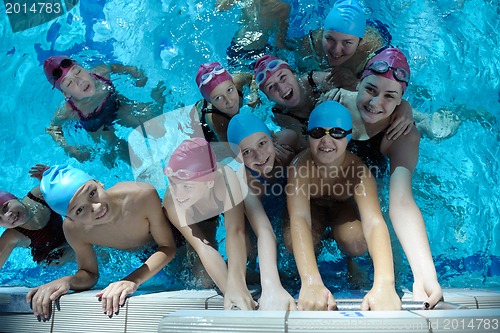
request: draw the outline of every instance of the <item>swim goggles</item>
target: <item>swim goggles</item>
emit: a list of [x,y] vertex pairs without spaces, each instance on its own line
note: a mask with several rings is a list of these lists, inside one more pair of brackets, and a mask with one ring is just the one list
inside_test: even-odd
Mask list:
[[410,75],[406,69],[399,67],[393,67],[389,65],[386,61],[376,61],[371,64],[370,65],[367,69],[380,74],[385,73],[392,69],[393,75],[395,79],[399,81],[404,82],[408,84],[410,79]]
[[74,62],[72,59],[66,58],[60,62],[59,66],[55,68],[52,72],[54,83],[58,80],[60,79],[63,74],[63,72],[62,68],[68,68],[72,66]]
[[177,178],[181,180],[190,180],[201,177],[205,175],[209,174],[215,171],[215,167],[208,170],[200,171],[192,171],[184,169],[179,169],[175,172],[168,166],[164,168],[164,172],[167,177],[173,177]]
[[204,85],[208,84],[216,75],[219,75],[225,72],[226,70],[225,68],[220,65],[216,65],[211,71],[204,74],[200,77],[200,81],[199,88],[200,88]]
[[324,128],[320,127],[316,127],[308,131],[308,135],[314,139],[320,139],[326,135],[329,134],[332,138],[336,139],[340,139],[344,138],[350,134],[352,133],[352,129],[348,130],[345,130],[341,128],[335,127],[328,130]]
[[289,65],[285,62],[279,59],[275,59],[275,60],[270,61],[264,69],[255,75],[255,81],[258,86],[260,86],[262,82],[263,83],[266,78],[266,72],[272,72],[276,71],[279,67],[279,66],[283,64],[288,66]]

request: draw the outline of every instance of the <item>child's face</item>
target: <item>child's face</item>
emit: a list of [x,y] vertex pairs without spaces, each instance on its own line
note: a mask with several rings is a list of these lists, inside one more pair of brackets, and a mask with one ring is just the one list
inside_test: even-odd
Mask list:
[[227,80],[217,85],[212,91],[210,95],[210,101],[217,109],[226,114],[230,116],[233,116],[239,112],[240,106],[240,99],[236,88],[232,80]]
[[340,65],[346,61],[353,56],[360,42],[360,38],[356,36],[345,34],[331,30],[325,30],[323,34],[322,42],[323,48],[326,54],[328,62],[332,66],[336,66]]
[[24,224],[28,221],[29,217],[29,212],[27,208],[20,201],[16,199],[11,200],[7,201],[0,207],[0,226],[8,229],[13,228],[20,226]]
[[[326,134],[324,136],[318,139],[315,139],[310,136],[308,137],[309,143],[309,147],[314,161],[318,162],[323,165],[327,165],[334,162],[340,158],[345,155],[346,148],[349,140],[345,137],[341,139],[333,139],[330,135]],[[325,129],[329,129],[327,126]]]
[[176,206],[182,208],[186,209],[197,203],[200,199],[204,197],[205,192],[209,189],[206,182],[189,181],[185,180],[180,180],[172,178],[169,178],[170,182],[169,188],[171,191],[174,202]]
[[267,80],[261,88],[262,90],[270,100],[284,107],[295,107],[300,104],[301,100],[302,91],[296,76],[288,68],[283,68],[275,71]]
[[395,109],[402,102],[402,86],[397,82],[378,75],[369,75],[362,80],[359,86],[356,102],[357,106],[362,118],[365,123],[375,123],[391,116]]
[[242,154],[245,166],[261,174],[269,174],[273,168],[276,154],[272,139],[266,134],[262,132],[257,132],[245,138],[238,144]]
[[66,217],[76,222],[89,225],[97,225],[109,222],[112,216],[112,212],[109,197],[101,184],[93,180],[87,182],[78,190],[70,201],[66,215]]
[[90,74],[87,70],[79,65],[74,65],[71,69],[66,75],[61,82],[61,89],[65,96],[75,98],[73,99],[79,100],[83,98],[90,97],[94,95],[96,91],[95,84],[95,80]]

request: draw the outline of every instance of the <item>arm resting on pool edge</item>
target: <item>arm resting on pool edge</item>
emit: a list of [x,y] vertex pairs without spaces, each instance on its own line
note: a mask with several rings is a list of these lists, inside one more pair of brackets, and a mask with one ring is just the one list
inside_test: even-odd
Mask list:
[[159,248],[147,259],[145,263],[126,277],[119,281],[110,284],[96,295],[101,301],[103,312],[109,316],[118,313],[120,306],[124,305],[127,295],[134,293],[138,287],[157,273],[174,258],[176,249],[172,231],[165,215],[163,212],[160,200],[155,188],[151,186],[147,193],[142,199],[148,206],[146,219],[149,221],[149,231]]
[[390,218],[397,236],[407,257],[414,276],[413,300],[429,303],[429,307],[433,308],[442,297],[442,290],[439,284],[432,256],[422,215],[413,197],[412,188],[412,176],[418,160],[418,155],[420,136],[417,129],[413,127],[409,134],[398,138],[390,147],[387,154],[390,159],[391,169],[389,210]]

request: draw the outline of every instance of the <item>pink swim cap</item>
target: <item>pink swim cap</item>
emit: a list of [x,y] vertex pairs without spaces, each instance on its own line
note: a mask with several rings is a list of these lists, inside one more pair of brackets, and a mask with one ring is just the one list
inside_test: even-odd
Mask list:
[[388,48],[383,50],[370,59],[366,65],[364,70],[361,76],[361,80],[370,75],[378,75],[397,82],[401,85],[404,93],[409,84],[410,76],[410,69],[406,58],[402,51],[396,48]]
[[223,66],[218,62],[214,62],[210,63],[207,63],[200,65],[196,77],[196,82],[199,88],[202,95],[206,101],[210,101],[210,94],[219,84],[228,80],[232,80],[231,76]]
[[50,83],[57,89],[61,90],[60,85],[62,80],[76,63],[75,61],[70,58],[66,56],[54,56],[45,60],[44,65],[44,71],[47,78]]
[[8,192],[0,190],[0,206],[1,206],[6,202],[14,199],[18,199],[14,195]]
[[270,55],[265,55],[258,59],[254,67],[254,74],[256,83],[260,89],[274,72],[280,69],[287,69],[291,70],[290,66],[284,61],[280,59]]
[[174,151],[169,161],[168,166],[164,168],[165,175],[169,177],[174,177],[181,180],[198,181],[202,182],[214,180],[217,167],[216,157],[209,144],[204,138],[194,138],[192,139],[184,140]]

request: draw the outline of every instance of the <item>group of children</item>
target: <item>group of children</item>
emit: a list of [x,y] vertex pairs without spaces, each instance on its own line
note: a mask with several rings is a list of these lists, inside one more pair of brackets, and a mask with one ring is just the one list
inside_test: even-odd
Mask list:
[[[377,35],[367,24],[363,7],[355,0],[338,0],[326,18],[323,28],[309,34],[311,51],[318,62],[318,68],[301,75],[282,59],[266,54],[256,59],[253,73],[230,73],[218,62],[202,64],[196,76],[196,83],[203,98],[194,108],[192,118],[202,126],[204,137],[187,139],[176,148],[163,171],[170,181],[163,201],[150,183],[123,182],[107,189],[97,180],[83,171],[68,165],[36,166],[31,173],[42,183],[21,200],[6,192],[0,192],[0,225],[7,228],[0,240],[0,264],[4,263],[13,247],[31,243],[35,255],[36,237],[27,236],[24,230],[37,230],[61,221],[64,234],[50,246],[50,254],[62,259],[68,250],[63,237],[74,251],[78,272],[33,289],[26,295],[35,315],[44,321],[50,317],[50,303],[70,290],[92,289],[98,278],[98,267],[93,245],[124,249],[154,248],[154,253],[138,268],[121,280],[110,284],[96,295],[106,315],[117,314],[126,297],[173,259],[177,248],[185,240],[195,252],[207,274],[223,294],[225,308],[273,310],[336,310],[335,298],[324,283],[316,259],[317,248],[325,237],[335,240],[343,253],[350,258],[369,252],[373,261],[374,271],[373,286],[364,298],[361,310],[397,310],[402,306],[395,289],[394,266],[389,232],[380,209],[375,178],[389,176],[389,215],[395,232],[407,257],[414,276],[413,299],[423,302],[423,308],[433,308],[442,298],[422,215],[412,195],[412,176],[418,160],[420,134],[413,122],[411,106],[402,97],[410,82],[410,69],[405,55],[398,48],[384,47],[381,39],[371,45]],[[119,102],[107,72],[89,72],[69,57],[51,57],[44,66],[48,81],[67,96],[63,113],[73,115],[85,129],[105,132],[116,119],[117,107],[107,105]],[[285,244],[295,259],[301,284],[297,302],[282,285],[278,268],[276,228],[281,228]],[[244,85],[257,97],[259,89],[275,105],[272,110],[273,119],[283,130],[273,133],[260,118],[251,113],[241,113]],[[246,284],[246,268],[250,244],[246,220],[256,237],[261,289],[259,304],[254,301]],[[218,162],[211,146],[217,141],[226,143],[226,150],[244,164],[237,170]],[[282,226],[273,226],[264,201],[287,204],[281,215]],[[220,213],[224,215],[227,263],[219,251],[215,236]],[[367,31],[371,37],[365,41]]]

